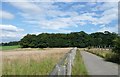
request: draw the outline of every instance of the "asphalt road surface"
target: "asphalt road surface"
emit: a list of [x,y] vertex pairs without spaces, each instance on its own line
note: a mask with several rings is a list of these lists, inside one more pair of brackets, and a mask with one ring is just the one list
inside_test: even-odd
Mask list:
[[88,72],[89,75],[118,75],[118,65],[110,62],[104,61],[103,58],[97,56],[88,52],[82,51],[81,50],[81,54],[83,58],[84,62],[86,66],[86,68]]

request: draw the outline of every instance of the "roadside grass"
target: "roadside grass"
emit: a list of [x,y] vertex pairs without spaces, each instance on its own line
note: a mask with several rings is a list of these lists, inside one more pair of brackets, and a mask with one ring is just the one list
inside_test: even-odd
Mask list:
[[105,59],[104,60],[116,63],[119,63],[119,56],[115,53],[111,51],[113,50],[104,50],[106,49],[102,50],[104,49],[99,50],[101,49],[92,48],[88,50],[86,50],[86,51],[101,57]]
[[72,69],[72,75],[88,75],[88,73],[84,64],[84,62],[80,53],[80,51],[81,50],[77,49],[76,56],[75,55],[74,65]]
[[101,49],[92,48],[88,50],[87,51],[94,54],[103,58],[105,58],[107,54],[112,54],[111,50],[101,50],[103,49],[99,50]]
[[2,51],[6,50],[10,50],[20,48],[20,45],[15,45],[13,46],[0,46],[0,50],[4,50]]

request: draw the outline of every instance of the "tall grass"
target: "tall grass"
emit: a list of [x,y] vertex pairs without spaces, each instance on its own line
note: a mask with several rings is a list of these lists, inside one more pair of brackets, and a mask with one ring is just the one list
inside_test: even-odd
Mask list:
[[52,58],[46,58],[48,59],[43,59],[45,60],[38,62],[40,61],[31,60],[33,59],[28,60],[28,62],[24,63],[25,62],[21,62],[17,60],[15,60],[12,62],[6,61],[8,62],[3,62],[3,71],[2,69],[3,73],[2,71],[3,75],[48,75],[56,63],[56,60]]
[[88,75],[86,68],[84,64],[84,62],[80,53],[80,50],[77,50],[74,62],[74,65],[72,69],[72,75]]
[[[13,55],[3,56],[3,61],[2,65],[3,63],[2,74],[5,75],[49,75],[49,74],[53,69],[56,64],[60,59],[60,58],[64,56],[65,53],[69,51],[69,48],[68,50],[58,49],[60,50],[52,49],[50,50],[40,50],[42,51],[38,53],[37,51],[37,53],[33,51],[32,53],[27,52],[25,52],[30,54],[24,54],[26,53],[19,55],[15,55],[15,54]],[[18,51],[17,53],[19,53]]]

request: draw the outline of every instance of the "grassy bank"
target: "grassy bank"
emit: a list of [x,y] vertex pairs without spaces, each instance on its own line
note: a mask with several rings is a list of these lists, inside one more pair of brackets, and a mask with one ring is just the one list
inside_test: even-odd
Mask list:
[[101,57],[104,58],[109,54],[112,54],[111,50],[102,50],[94,48],[92,48],[86,51],[96,55]]
[[84,64],[84,62],[80,53],[80,52],[79,48],[76,53],[75,60],[74,61],[74,65],[72,69],[72,75],[88,75],[86,68]]
[[119,56],[115,53],[111,51],[113,50],[107,50],[103,49],[105,50],[101,49],[103,50],[93,48],[86,51],[101,57],[105,59],[104,60],[116,63],[119,63]]
[[4,50],[2,51],[6,50],[10,50],[20,48],[20,46],[18,45],[14,45],[16,46],[0,46],[0,50]]

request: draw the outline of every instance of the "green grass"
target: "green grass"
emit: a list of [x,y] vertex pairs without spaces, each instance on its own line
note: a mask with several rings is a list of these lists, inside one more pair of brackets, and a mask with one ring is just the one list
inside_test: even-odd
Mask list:
[[16,46],[0,46],[0,50],[4,50],[2,51],[6,50],[10,50],[18,48],[20,48],[20,46],[18,45],[14,45]]
[[119,59],[119,55],[115,53],[110,50],[106,50],[94,49],[90,49],[86,51],[101,57],[105,59],[104,60],[116,63],[119,63],[120,65]]
[[101,58],[106,58],[107,55],[109,55],[113,54],[111,50],[106,50],[94,49],[90,49],[86,51],[89,52],[98,56],[103,57]]
[[77,50],[74,62],[74,65],[72,69],[72,75],[88,75],[86,68],[84,64],[84,62],[80,53],[80,50]]
[[37,61],[30,59],[31,60],[26,63],[16,60],[12,62],[7,61],[3,62],[4,64],[3,65],[2,74],[5,75],[49,75],[49,74],[52,70],[56,63],[56,60],[52,58],[49,58],[45,59],[39,62],[40,61]]

